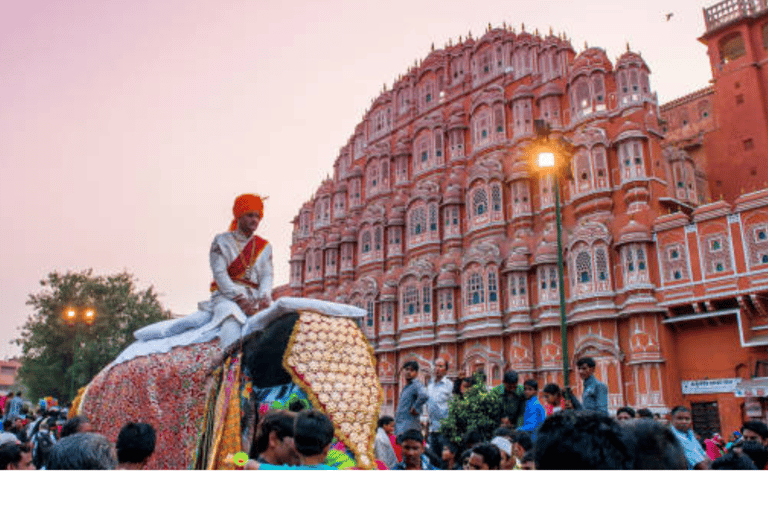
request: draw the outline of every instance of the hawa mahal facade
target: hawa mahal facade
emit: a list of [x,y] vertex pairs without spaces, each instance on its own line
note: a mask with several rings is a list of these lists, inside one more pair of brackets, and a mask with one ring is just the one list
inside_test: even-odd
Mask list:
[[[354,304],[368,311],[361,325],[375,349],[384,395],[383,413],[394,410],[402,382],[398,370],[407,359],[419,361],[425,380],[437,356],[447,359],[451,378],[483,370],[492,385],[500,383],[504,370],[515,369],[522,378],[563,384],[553,187],[561,187],[570,363],[587,354],[597,360],[597,377],[608,385],[610,410],[626,405],[664,413],[677,404],[693,405],[697,430],[731,432],[747,418],[765,418],[768,375],[768,118],[768,11],[765,0],[727,0],[705,10],[706,33],[699,39],[708,46],[713,72],[712,86],[660,106],[650,84],[650,69],[639,53],[628,50],[613,63],[599,47],[576,52],[565,37],[502,28],[434,50],[378,96],[336,159],[332,178],[325,180],[294,218],[289,281],[275,295],[297,295]],[[550,124],[553,137],[563,137],[575,146],[569,178],[539,177],[528,162],[537,118]],[[581,381],[573,371],[569,380],[580,395]]]

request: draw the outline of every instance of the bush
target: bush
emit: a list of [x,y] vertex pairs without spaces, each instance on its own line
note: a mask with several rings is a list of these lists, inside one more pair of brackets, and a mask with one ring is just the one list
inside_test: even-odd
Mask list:
[[490,440],[494,430],[498,427],[503,409],[501,395],[493,390],[486,390],[484,383],[480,381],[471,387],[462,398],[454,397],[450,403],[448,415],[442,422],[441,433],[448,441],[461,445],[465,435],[474,430],[486,441]]

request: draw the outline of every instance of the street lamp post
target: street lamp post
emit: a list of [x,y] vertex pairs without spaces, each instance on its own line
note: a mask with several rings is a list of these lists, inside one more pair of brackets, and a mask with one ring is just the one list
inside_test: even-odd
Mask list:
[[539,142],[534,148],[533,154],[535,166],[541,174],[551,174],[553,178],[553,185],[555,196],[555,210],[557,234],[557,250],[560,310],[560,322],[564,388],[566,397],[571,398],[570,384],[569,351],[568,352],[564,267],[562,237],[562,217],[560,195],[560,175],[565,174],[569,167],[572,147],[568,142],[561,139],[556,141],[549,141],[550,126],[546,123],[536,119],[535,124]]
[[70,384],[70,394],[73,399],[76,390],[75,383],[75,375],[78,350],[80,343],[78,337],[79,332],[78,325],[83,324],[90,326],[94,323],[96,316],[95,310],[91,307],[87,307],[81,310],[69,306],[64,313],[64,318],[67,325],[75,329],[73,336],[73,357]]

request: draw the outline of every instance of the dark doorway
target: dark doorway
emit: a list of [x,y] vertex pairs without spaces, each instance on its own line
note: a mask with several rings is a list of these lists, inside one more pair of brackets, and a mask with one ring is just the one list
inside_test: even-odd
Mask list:
[[693,425],[694,431],[704,439],[709,438],[716,433],[720,433],[721,426],[720,425],[718,405],[717,402],[693,402],[691,406]]

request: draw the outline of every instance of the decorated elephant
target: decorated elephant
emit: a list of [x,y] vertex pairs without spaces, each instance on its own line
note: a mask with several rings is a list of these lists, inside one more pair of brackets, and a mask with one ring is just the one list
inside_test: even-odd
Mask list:
[[70,413],[86,415],[97,430],[115,441],[122,426],[129,421],[150,423],[157,431],[156,450],[148,465],[148,469],[234,469],[233,455],[250,449],[258,417],[271,408],[316,408],[328,415],[333,422],[337,443],[331,453],[337,466],[374,467],[373,443],[382,397],[373,351],[357,323],[366,311],[350,306],[315,299],[280,298],[268,308],[249,318],[237,343],[224,348],[204,312],[153,325],[136,332],[138,339],[80,390]]

